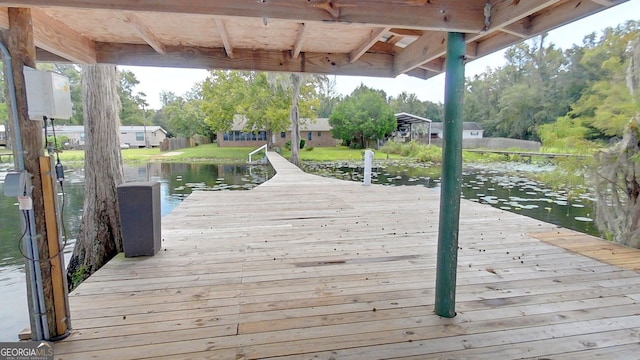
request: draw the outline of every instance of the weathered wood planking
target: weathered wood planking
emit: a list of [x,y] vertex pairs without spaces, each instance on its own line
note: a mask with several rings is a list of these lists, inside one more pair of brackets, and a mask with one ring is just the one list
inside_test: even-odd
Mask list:
[[640,270],[640,251],[618,244],[607,241],[588,235],[563,229],[548,233],[539,233],[531,234],[531,236],[545,242],[592,258],[613,265],[629,270]]
[[[614,248],[609,244],[556,226],[464,200],[461,221],[457,302],[458,317],[446,320],[433,314],[439,191],[425,188],[371,186],[308,175],[271,152],[268,157],[278,172],[274,178],[251,191],[194,193],[163,220],[163,250],[156,257],[128,259],[118,256],[79,287],[70,297],[74,334],[56,345],[57,359],[115,358],[204,359],[368,359],[391,358],[421,359],[436,358],[594,358],[616,354],[636,354],[640,349],[640,274],[614,265],[637,261],[638,250]],[[594,259],[594,253],[600,253],[605,262]]]

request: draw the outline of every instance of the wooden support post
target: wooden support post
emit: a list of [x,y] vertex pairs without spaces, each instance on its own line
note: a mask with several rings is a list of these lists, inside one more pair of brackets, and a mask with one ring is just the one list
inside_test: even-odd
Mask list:
[[447,37],[447,45],[445,87],[445,104],[443,150],[442,175],[439,221],[436,286],[435,311],[437,315],[450,318],[456,315],[455,304],[458,242],[462,168],[462,112],[464,88],[464,61],[465,50],[464,33],[449,33]]
[[[39,157],[43,155],[43,148],[42,121],[34,121],[29,119],[28,113],[25,82],[23,72],[24,66],[35,67],[35,58],[36,54],[34,42],[33,29],[30,9],[20,8],[8,8],[9,30],[3,33],[4,40],[11,55],[11,64],[13,72],[17,104],[17,111],[24,153],[24,163],[25,169],[31,176],[32,186],[33,213],[35,217],[35,231],[37,238],[39,258],[43,260],[40,264],[42,279],[42,284],[49,334],[42,334],[46,339],[56,337],[55,316],[51,275],[51,270],[49,262],[49,246],[47,240],[47,232],[44,214],[44,206]],[[32,318],[38,314],[31,314]]]
[[61,336],[67,333],[68,327],[69,314],[67,314],[67,295],[65,279],[66,275],[64,267],[63,254],[63,250],[60,246],[59,233],[56,211],[56,195],[52,178],[51,157],[40,157],[40,163],[41,177],[43,188],[45,219],[48,237],[48,248],[50,256],[51,276],[55,314],[55,318],[56,336]]

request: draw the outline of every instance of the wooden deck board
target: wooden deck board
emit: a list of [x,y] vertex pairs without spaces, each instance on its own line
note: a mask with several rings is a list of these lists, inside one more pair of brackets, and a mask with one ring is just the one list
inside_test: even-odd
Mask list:
[[250,191],[220,192],[195,192],[162,221],[163,250],[153,257],[128,259],[118,255],[70,295],[73,335],[55,345],[56,359],[137,359],[148,358],[173,359],[343,359],[414,358],[481,359],[535,357],[562,358],[603,358],[640,352],[640,273],[640,252],[505,211],[462,200],[457,301],[458,316],[447,320],[433,314],[439,192],[428,188],[370,186],[307,175],[275,154],[268,154],[278,173],[272,180]]

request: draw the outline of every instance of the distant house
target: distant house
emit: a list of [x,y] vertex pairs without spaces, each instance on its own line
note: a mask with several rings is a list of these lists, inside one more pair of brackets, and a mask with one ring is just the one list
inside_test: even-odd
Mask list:
[[[480,125],[475,122],[463,122],[463,139],[468,139],[483,138],[484,131]],[[431,138],[436,138],[443,139],[443,122],[433,122],[431,125]]]
[[5,125],[1,124],[0,125],[0,146],[6,146],[7,142],[7,138],[6,129]]
[[[121,145],[128,145],[128,147],[145,147],[145,143],[152,147],[158,147],[160,143],[166,138],[166,132],[161,126],[120,126],[119,131]],[[86,144],[84,126],[70,125],[55,125],[55,135],[59,136],[63,135],[69,138],[67,146],[74,148],[83,148]],[[53,135],[53,130],[49,127],[46,134]]]
[[167,132],[160,126],[120,126],[120,143],[128,145],[131,147],[159,147],[160,144],[166,137]]
[[[244,131],[246,122],[245,118],[237,117],[234,122],[230,131],[218,133],[217,140],[220,147],[240,146],[253,147],[258,147],[267,143],[267,132],[263,130],[259,131]],[[327,118],[318,118],[313,120],[309,119],[300,119],[300,138],[305,140],[305,146],[324,147],[336,146],[340,141],[332,137],[331,131],[331,127]],[[291,130],[274,134],[272,134],[272,143],[277,147],[284,147],[286,142],[291,140]]]

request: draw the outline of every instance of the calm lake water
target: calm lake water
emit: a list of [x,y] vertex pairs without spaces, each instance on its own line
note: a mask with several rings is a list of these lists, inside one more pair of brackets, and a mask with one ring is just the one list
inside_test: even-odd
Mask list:
[[[465,168],[463,179],[463,194],[465,198],[553,223],[582,232],[598,235],[591,220],[593,202],[589,195],[570,200],[564,191],[554,191],[536,182],[527,179],[522,174],[533,171],[547,171],[552,168],[507,163]],[[187,196],[193,191],[204,190],[218,191],[251,189],[274,175],[274,169],[269,165],[223,164],[216,165],[206,164],[151,163],[146,165],[125,167],[125,181],[156,181],[161,183],[161,196],[162,216],[168,214]],[[18,249],[18,238],[21,234],[19,213],[15,199],[4,197],[2,191],[4,178],[8,165],[0,163],[0,292],[2,299],[0,310],[0,341],[15,341],[17,333],[28,324],[24,265]],[[418,186],[439,187],[440,168],[414,164],[386,162],[374,168],[372,182],[393,186]],[[68,261],[82,213],[84,173],[82,169],[71,169],[66,172],[64,221],[69,241],[64,251]],[[306,170],[320,175],[355,181],[363,181],[361,163],[305,163]]]

